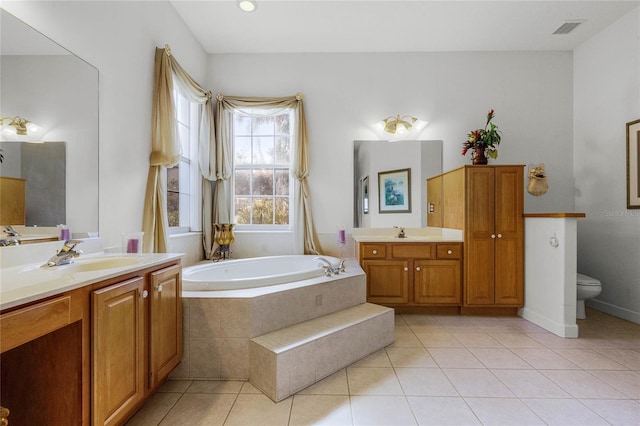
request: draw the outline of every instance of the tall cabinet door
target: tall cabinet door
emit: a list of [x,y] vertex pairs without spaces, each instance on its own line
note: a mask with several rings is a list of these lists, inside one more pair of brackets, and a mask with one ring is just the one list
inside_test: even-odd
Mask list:
[[150,274],[150,290],[151,294],[150,309],[150,369],[149,386],[152,388],[158,385],[180,361],[182,356],[182,306],[180,297],[181,291],[181,265],[176,265]]
[[495,237],[494,229],[495,219],[495,180],[494,169],[490,167],[474,167],[466,170],[465,246],[466,255],[464,260],[465,276],[465,305],[494,305],[495,289],[494,281],[495,269],[494,257]]
[[124,418],[143,397],[145,392],[144,333],[144,278],[136,277],[92,292],[92,376],[93,386],[92,405],[93,425],[110,425],[121,424]]
[[523,257],[524,247],[524,220],[522,215],[523,209],[523,167],[496,167],[495,172],[496,199],[495,218],[495,230],[496,234],[495,257],[496,261],[495,274],[495,305],[522,305],[524,301],[523,289],[524,265]]

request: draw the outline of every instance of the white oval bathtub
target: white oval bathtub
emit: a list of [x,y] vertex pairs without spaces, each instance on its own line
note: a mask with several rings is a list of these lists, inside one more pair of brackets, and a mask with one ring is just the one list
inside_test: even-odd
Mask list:
[[[224,261],[216,263],[212,262],[184,268],[182,278],[183,291],[219,291],[254,288],[299,281],[322,276],[324,272],[322,267],[323,263],[314,255],[289,255],[285,256],[273,256]],[[320,256],[326,259],[334,265],[338,265],[339,259],[328,256]]]

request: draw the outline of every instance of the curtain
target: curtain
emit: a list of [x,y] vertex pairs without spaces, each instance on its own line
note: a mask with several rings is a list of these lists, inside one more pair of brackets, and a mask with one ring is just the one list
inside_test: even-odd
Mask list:
[[[214,142],[213,117],[213,105],[210,92],[205,90],[189,76],[172,55],[169,46],[162,48],[156,48],[152,116],[152,148],[145,200],[143,219],[144,242],[143,246],[146,252],[167,252],[168,244],[168,221],[166,211],[166,168],[175,166],[180,160],[180,145],[178,137],[174,107],[173,88],[175,83],[184,97],[190,101],[199,104],[199,127],[198,131],[200,156],[199,166],[205,180],[211,176],[211,158],[215,163],[215,157],[209,148]],[[211,224],[203,227],[203,246],[207,248],[207,239],[211,241]]]
[[[271,98],[243,97],[224,96],[220,93],[216,97],[217,101],[216,118],[215,122],[217,146],[225,152],[232,153],[232,124],[233,112],[243,113],[247,108],[257,108],[270,110],[268,114],[276,114],[285,109],[294,109],[296,116],[296,124],[294,128],[294,156],[291,173],[295,180],[294,197],[294,232],[295,238],[294,247],[295,253],[314,254],[320,254],[320,248],[312,221],[309,189],[307,179],[309,172],[309,148],[308,137],[303,105],[302,94],[298,93],[296,96]],[[224,194],[217,195],[218,204],[214,206],[220,217],[229,214],[232,201],[230,187],[228,183],[229,177],[225,178]],[[231,173],[231,162],[229,162],[229,176]]]

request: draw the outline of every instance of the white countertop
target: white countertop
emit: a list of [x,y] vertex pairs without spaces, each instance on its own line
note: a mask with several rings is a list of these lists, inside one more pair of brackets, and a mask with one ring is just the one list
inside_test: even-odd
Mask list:
[[[124,254],[104,253],[100,252],[80,256],[74,264],[50,267],[43,266],[47,259],[40,260],[35,263],[22,264],[6,267],[0,268],[0,310],[10,308],[92,284],[140,269],[160,264],[164,262],[181,258],[183,254],[175,253],[156,253]],[[112,259],[115,263],[125,257],[132,259],[121,266],[93,270],[83,267],[95,262],[100,259]]]
[[395,228],[354,228],[352,238],[357,242],[383,242],[404,243],[427,242],[463,242],[463,231],[455,229],[426,227],[427,228],[405,228],[405,238],[397,238],[401,229]]

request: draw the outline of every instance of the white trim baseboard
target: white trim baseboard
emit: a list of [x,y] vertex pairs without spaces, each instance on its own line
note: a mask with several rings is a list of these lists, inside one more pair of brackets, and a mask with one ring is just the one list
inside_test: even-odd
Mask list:
[[578,338],[578,325],[562,324],[554,321],[539,314],[538,313],[526,308],[519,309],[519,315],[523,318],[563,338]]
[[640,312],[637,312],[624,308],[596,299],[586,300],[586,305],[592,308],[609,314],[628,321],[638,324],[640,324]]

